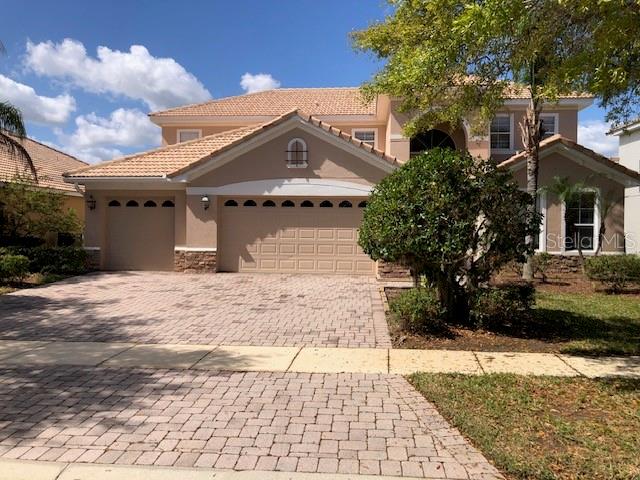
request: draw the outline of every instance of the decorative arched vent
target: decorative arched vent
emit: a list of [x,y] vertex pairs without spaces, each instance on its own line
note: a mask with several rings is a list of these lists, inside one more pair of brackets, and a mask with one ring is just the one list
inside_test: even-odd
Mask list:
[[352,208],[352,203],[349,201],[345,200],[341,202],[340,201],[339,206],[341,208]]
[[149,200],[144,203],[144,207],[157,207],[157,206],[156,202],[152,200]]
[[282,202],[281,206],[284,207],[295,207],[295,205],[293,201],[289,200],[286,200]]
[[169,208],[171,208],[175,206],[173,201],[169,200],[165,200],[162,204],[162,207]]
[[365,208],[367,205],[367,201],[361,201],[358,205],[359,208]]
[[254,200],[248,199],[250,200],[246,200],[243,204],[244,207],[253,207],[257,206],[256,202]]
[[302,202],[300,206],[302,207],[309,208],[314,206],[313,202],[310,201],[310,200],[306,200]]
[[289,141],[287,149],[287,168],[306,168],[308,164],[308,152],[306,143],[303,139],[299,138],[295,138]]
[[229,207],[237,207],[238,205],[238,203],[234,200],[227,200],[226,202],[225,200],[224,206]]
[[120,207],[121,205],[119,201],[115,200],[111,200],[108,204],[109,207]]
[[264,207],[275,207],[276,205],[274,201],[270,200],[267,200],[262,203],[263,208]]
[[321,202],[319,206],[322,208],[331,208],[333,207],[333,203],[327,200],[325,200]]
[[126,203],[126,207],[138,207],[139,205],[140,204],[136,201],[134,200],[130,200]]

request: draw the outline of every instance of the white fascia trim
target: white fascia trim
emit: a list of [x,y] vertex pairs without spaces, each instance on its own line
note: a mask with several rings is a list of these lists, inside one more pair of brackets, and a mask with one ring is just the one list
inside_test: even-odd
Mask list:
[[83,246],[83,249],[89,251],[100,251],[101,249],[101,247],[91,246]]
[[292,179],[276,179],[242,182],[216,187],[187,187],[187,195],[254,196],[313,196],[317,197],[332,196],[363,197],[368,197],[374,187],[357,183],[326,179],[318,179],[294,178]]
[[640,129],[640,121],[637,122],[633,124],[615,128],[616,129],[612,129],[606,134],[610,135],[608,134],[615,136],[620,136],[624,134],[628,134],[639,129]]
[[248,140],[244,141],[227,151],[217,156],[213,159],[174,178],[176,182],[184,181],[189,182],[231,161],[237,157],[254,149],[296,128],[301,129],[305,132],[327,141],[342,149],[351,153],[368,163],[388,173],[393,171],[397,168],[375,154],[367,151],[360,147],[351,143],[346,140],[326,131],[320,127],[310,124],[300,117],[294,116],[281,124],[271,128]]
[[167,179],[162,178],[101,178],[89,177],[84,179],[74,178],[74,183],[78,183],[83,185],[87,188],[94,190],[158,190],[177,191],[183,191],[186,187],[185,183],[173,182]]
[[[545,158],[553,153],[561,153],[570,160],[578,164],[594,171],[602,174],[607,178],[618,182],[626,187],[632,187],[639,186],[640,182],[629,177],[623,173],[600,163],[589,156],[570,148],[563,144],[558,144],[540,153],[540,159]],[[526,161],[519,161],[509,169],[514,172],[518,171],[526,167]]]
[[198,252],[217,252],[217,247],[195,247],[179,246],[175,246],[174,251]]
[[[594,100],[593,98],[562,98],[555,102],[548,102],[543,105],[551,108],[564,107],[571,109],[577,107],[579,111],[593,104]],[[505,99],[502,105],[509,106],[523,106],[525,107],[529,105],[529,99],[525,98],[520,99]]]

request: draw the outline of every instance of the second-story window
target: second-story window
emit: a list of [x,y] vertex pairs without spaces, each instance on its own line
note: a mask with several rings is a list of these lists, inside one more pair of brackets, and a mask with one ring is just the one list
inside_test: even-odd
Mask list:
[[198,138],[200,138],[201,134],[201,130],[178,130],[177,135],[177,140],[179,143],[197,139]]
[[287,147],[287,168],[306,168],[308,164],[308,152],[306,143],[303,139],[299,138],[295,138],[290,140]]
[[361,129],[363,130],[353,130],[352,132],[354,138],[370,145],[375,148],[375,137],[376,133],[375,130],[367,130]]
[[540,114],[542,139],[544,139],[554,135],[557,133],[557,116],[553,114]]
[[491,149],[496,150],[512,150],[512,144],[511,117],[508,115],[498,115],[491,121],[490,137]]

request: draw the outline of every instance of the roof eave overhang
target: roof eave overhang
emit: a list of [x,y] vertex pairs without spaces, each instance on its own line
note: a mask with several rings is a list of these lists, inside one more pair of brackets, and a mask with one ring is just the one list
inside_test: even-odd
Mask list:
[[63,177],[66,183],[83,185],[86,187],[94,189],[120,189],[124,190],[139,189],[149,190],[153,189],[162,190],[182,190],[186,188],[185,184],[178,181],[174,181],[165,176],[143,177],[130,176],[128,177],[99,177],[95,176],[85,177],[74,176],[72,177]]
[[630,124],[625,125],[617,128],[611,129],[606,135],[620,136],[624,134],[628,134],[638,130],[640,130],[640,121]]
[[389,173],[398,168],[375,153],[366,150],[357,145],[328,131],[321,126],[312,124],[298,115],[293,115],[282,122],[258,133],[250,138],[241,141],[227,150],[211,156],[206,160],[172,177],[173,181],[189,182],[223,165],[265,143],[295,128],[299,128],[310,134],[327,141],[360,158],[371,165]]
[[[628,187],[640,186],[640,178],[634,175],[630,175],[598,161],[586,154],[580,151],[570,147],[560,142],[559,142],[540,151],[539,158],[542,159],[554,153],[559,153],[580,165],[602,174],[608,178]],[[508,160],[502,163],[512,172],[518,171],[526,167],[526,158],[523,157],[508,165]]]

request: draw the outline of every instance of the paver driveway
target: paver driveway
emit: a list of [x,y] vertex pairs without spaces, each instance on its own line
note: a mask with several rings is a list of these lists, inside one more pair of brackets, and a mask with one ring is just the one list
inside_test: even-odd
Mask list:
[[52,461],[213,467],[223,469],[376,474],[434,478],[485,479],[501,478],[495,469],[399,375],[202,372],[164,370],[58,367],[39,369],[0,369],[0,457]]
[[365,277],[265,274],[258,275],[240,274],[196,275],[162,273],[122,272],[86,275],[43,287],[0,296],[0,339],[87,341],[115,341],[141,343],[155,343],[282,346],[366,347],[391,347],[378,289],[374,279]]

